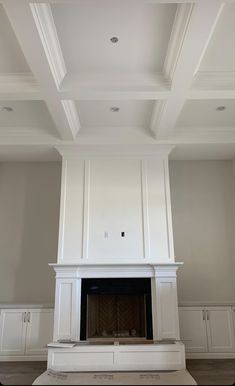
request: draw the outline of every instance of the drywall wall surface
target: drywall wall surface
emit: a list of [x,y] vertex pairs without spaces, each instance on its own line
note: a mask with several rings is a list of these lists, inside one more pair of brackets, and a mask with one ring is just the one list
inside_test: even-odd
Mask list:
[[177,261],[183,261],[186,265],[179,271],[178,284],[179,302],[188,301],[218,301],[223,302],[235,300],[235,224],[234,217],[235,196],[233,166],[231,161],[170,161],[170,175],[175,253]]
[[57,255],[59,213],[61,167],[60,163],[52,162],[48,163],[0,163],[0,303],[41,303],[46,304],[54,302],[54,274],[52,269],[48,267],[48,262],[56,262]]

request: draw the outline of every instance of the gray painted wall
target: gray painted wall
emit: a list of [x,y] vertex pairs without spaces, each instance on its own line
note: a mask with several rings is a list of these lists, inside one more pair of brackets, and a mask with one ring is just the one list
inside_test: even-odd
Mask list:
[[235,198],[233,167],[232,162],[228,161],[175,161],[170,163],[170,172],[175,250],[176,260],[185,262],[184,266],[179,273],[178,283],[179,301],[235,301],[235,218],[234,214]]
[[54,274],[52,269],[48,267],[48,262],[56,262],[59,215],[60,187],[60,178],[61,168],[60,163],[0,163],[0,303],[54,303]]

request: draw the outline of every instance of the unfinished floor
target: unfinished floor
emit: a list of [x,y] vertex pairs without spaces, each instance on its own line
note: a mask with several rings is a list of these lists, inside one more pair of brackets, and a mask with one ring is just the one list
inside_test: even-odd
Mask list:
[[[187,367],[188,370],[199,385],[231,385],[235,383],[235,359],[230,359],[226,360],[187,360]],[[33,381],[43,372],[46,370],[46,363],[42,362],[13,362],[9,363],[3,362],[0,365],[0,382],[4,385],[32,385]]]

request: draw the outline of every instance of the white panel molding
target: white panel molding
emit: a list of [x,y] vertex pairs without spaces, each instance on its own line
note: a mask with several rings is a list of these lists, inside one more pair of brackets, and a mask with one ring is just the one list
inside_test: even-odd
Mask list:
[[151,255],[150,248],[150,240],[149,219],[149,213],[148,192],[148,181],[146,167],[146,161],[142,159],[141,164],[141,187],[142,205],[142,209],[143,229],[143,233],[144,253],[144,257],[145,259],[149,259]]
[[43,46],[45,51],[50,68],[56,84],[58,90],[67,72],[63,56],[58,37],[50,5],[47,3],[42,3],[38,4],[34,3],[31,3],[30,6]]
[[91,165],[90,160],[86,160],[84,164],[84,186],[83,190],[84,194],[83,199],[83,236],[82,255],[82,259],[86,259],[87,261],[89,254],[89,231],[90,211],[90,181]]
[[174,244],[173,230],[172,215],[171,201],[170,186],[169,165],[169,164],[168,160],[163,162],[164,174],[164,178],[165,198],[166,211],[167,227],[167,237],[168,243],[169,257],[175,257]]
[[[72,334],[72,318],[71,320],[73,301],[72,302],[73,294],[73,280],[58,280],[56,284],[56,293],[55,312],[54,339],[55,341],[59,339],[66,339],[71,338]],[[62,298],[64,292],[66,295],[66,305],[65,303],[65,299]]]
[[67,190],[66,192],[67,182],[67,178],[68,162],[66,159],[62,159],[62,164],[61,181],[61,185],[60,206],[60,212],[59,227],[58,248],[58,253],[57,260],[59,261],[63,261],[64,251],[64,246],[65,230],[65,226],[66,206],[66,196]]
[[194,5],[193,3],[191,4],[184,3],[178,5],[173,26],[169,43],[167,53],[164,64],[164,74],[168,80],[172,82],[174,74],[179,57],[185,37],[190,19]]
[[[84,215],[84,175],[85,171],[84,160],[78,159],[76,160],[63,158],[62,165],[61,193],[60,210],[59,244],[58,249],[58,262],[64,263],[72,260],[79,261],[83,255],[83,224],[82,226]],[[76,250],[76,257],[72,255]]]
[[[81,263],[89,258],[90,264],[97,263],[94,256],[90,256],[89,249],[89,241],[90,211],[90,184],[91,162],[98,162],[101,158],[104,162],[105,157],[109,158],[109,162],[116,162],[126,156],[126,162],[136,160],[138,161],[139,187],[141,210],[141,216],[140,231],[143,238],[143,254],[134,260],[140,262],[144,259],[149,262],[156,262],[174,261],[174,257],[173,238],[170,234],[172,230],[171,221],[170,190],[168,181],[169,177],[168,172],[168,154],[172,146],[152,147],[152,153],[147,156],[140,155],[140,150],[144,151],[146,147],[113,147],[114,151],[112,151],[112,147],[94,146],[63,146],[58,148],[63,157],[62,187],[61,198],[61,217],[60,238],[58,256],[58,262],[65,263]],[[158,191],[157,183],[161,185],[156,210],[154,214],[150,212],[152,206],[156,205],[154,197],[150,190]],[[120,263],[133,263],[133,257],[129,250],[126,256],[123,252],[119,259]],[[111,260],[111,256],[99,256],[99,263],[109,263]],[[78,211],[80,226],[74,218],[74,211]],[[158,230],[156,230],[156,222],[155,215],[161,216],[161,221],[158,217]],[[80,230],[81,232],[81,243],[75,238],[80,239]],[[83,175],[80,168],[83,163]],[[160,245],[157,246],[156,237]],[[76,184],[71,182],[77,180]],[[116,150],[118,155],[114,155]],[[157,171],[155,165],[158,165]]]
[[81,280],[77,278],[76,279],[72,279],[64,277],[56,281],[56,297],[55,308],[54,331],[54,341],[62,339],[80,340],[80,318],[81,284]]
[[177,286],[176,281],[176,277],[159,277],[159,275],[156,279],[156,303],[157,323],[158,339],[173,339],[180,340],[179,324],[178,307]]
[[80,129],[80,123],[77,111],[75,104],[75,102],[71,100],[62,100],[61,102],[63,107],[68,121],[71,129],[73,133],[74,138],[76,137]]

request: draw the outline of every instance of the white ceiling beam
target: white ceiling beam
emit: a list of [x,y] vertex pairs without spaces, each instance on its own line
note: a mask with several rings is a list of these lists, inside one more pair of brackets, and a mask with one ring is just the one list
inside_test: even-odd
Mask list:
[[0,74],[0,100],[43,100],[42,95],[38,84],[35,79],[31,73],[11,73],[7,74]]
[[79,88],[76,90],[64,90],[59,93],[60,99],[75,100],[77,101],[82,100],[86,101],[93,100],[111,100],[109,101],[116,100],[157,100],[162,99],[160,100],[165,100],[169,97],[170,91],[138,90],[124,90],[126,91],[120,90],[95,90],[91,89],[91,90],[85,88],[83,89]]
[[223,89],[225,90],[193,90],[189,91],[188,96],[187,94],[187,99],[194,100],[218,100],[235,99],[235,90],[229,90]]
[[31,3],[30,6],[40,37],[53,77],[58,89],[59,89],[62,82],[67,73],[67,72],[63,56],[58,37],[50,5],[45,3],[39,4],[35,4]]
[[63,80],[59,91],[61,98],[73,100],[113,100],[117,99],[126,100],[151,100],[164,99],[168,98],[170,90],[170,84],[163,75],[162,72],[140,72],[142,73],[128,72],[116,72],[115,75],[106,73],[83,72],[82,74],[78,73],[78,74],[71,73],[67,74]]
[[[48,52],[53,56],[53,47],[50,46],[53,38],[53,25],[50,30],[48,24],[46,29],[45,24],[41,26],[44,36],[44,44],[47,38],[48,46],[48,51],[44,51],[44,47],[39,35],[33,16],[31,8],[27,0],[2,0],[2,3],[20,44],[23,52],[30,67],[40,87],[41,92],[53,119],[60,136],[63,140],[73,140],[76,136],[79,128],[71,127],[70,122],[58,95],[58,89],[50,67],[52,64],[48,62],[47,58]],[[46,22],[49,24],[50,17],[49,15]],[[43,10],[46,15],[46,10],[44,6]],[[53,64],[57,62],[55,60]]]
[[64,109],[65,114],[68,120],[70,126],[73,131],[74,132],[78,132],[78,129],[80,129],[80,123],[78,115],[76,106],[73,100],[62,100],[61,102]]
[[235,88],[235,71],[201,71],[199,70],[196,74],[194,78],[192,89],[195,90],[234,90]]
[[203,55],[208,45],[213,32],[223,9],[224,3],[219,0],[205,0],[192,5],[179,5],[173,29],[165,64],[165,73],[172,81],[171,93],[163,108],[160,111],[160,115],[155,114],[155,120],[152,120],[151,129],[158,138],[167,136],[174,131],[175,125],[181,111],[184,105],[196,71]]

